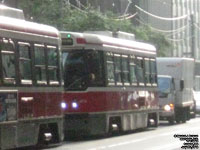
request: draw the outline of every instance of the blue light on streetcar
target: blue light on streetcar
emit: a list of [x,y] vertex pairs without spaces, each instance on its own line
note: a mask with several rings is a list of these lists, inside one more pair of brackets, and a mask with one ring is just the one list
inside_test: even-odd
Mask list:
[[61,104],[61,108],[64,109],[68,108],[67,107],[67,103],[63,102]]
[[72,102],[72,108],[77,109],[78,107],[78,103],[76,102]]

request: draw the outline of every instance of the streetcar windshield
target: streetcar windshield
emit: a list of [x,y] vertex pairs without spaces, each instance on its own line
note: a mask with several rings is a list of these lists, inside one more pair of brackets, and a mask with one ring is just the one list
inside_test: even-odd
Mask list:
[[64,78],[64,85],[66,90],[85,90],[87,87],[92,86],[98,86],[102,85],[103,82],[102,77],[102,67],[101,58],[102,54],[99,52],[98,52],[91,50],[75,50],[73,51],[67,51],[63,52],[62,56],[63,62]]

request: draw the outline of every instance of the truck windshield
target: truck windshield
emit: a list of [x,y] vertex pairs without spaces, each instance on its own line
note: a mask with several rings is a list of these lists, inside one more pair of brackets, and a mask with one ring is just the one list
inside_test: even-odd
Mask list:
[[98,51],[90,50],[72,50],[74,51],[69,51],[63,52],[62,57],[63,61],[63,65],[64,77],[63,76],[64,81],[64,85],[66,90],[85,90],[87,87],[92,86],[100,86],[103,84],[102,75],[102,63],[101,59],[102,53]]
[[159,92],[161,93],[165,93],[166,94],[170,93],[170,87],[171,79],[166,77],[158,77],[158,84]]

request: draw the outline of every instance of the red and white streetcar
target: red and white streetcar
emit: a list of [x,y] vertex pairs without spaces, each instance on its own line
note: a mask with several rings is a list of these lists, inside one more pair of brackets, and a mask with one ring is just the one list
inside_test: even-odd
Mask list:
[[138,42],[131,40],[124,39],[101,35],[97,33],[84,33],[60,32],[62,40],[62,49],[63,77],[65,90],[64,92],[62,106],[65,115],[64,118],[65,123],[64,128],[66,135],[92,135],[105,134],[116,130],[121,131],[127,131],[147,127],[150,123],[154,122],[156,127],[158,124],[158,113],[159,109],[158,104],[157,83],[156,62],[156,51],[155,47],[149,44]]
[[26,146],[35,145],[39,142],[40,144],[48,142],[57,143],[63,139],[62,125],[62,112],[60,107],[61,97],[61,85],[59,60],[60,38],[58,30],[53,27],[35,23],[24,20],[24,15],[22,10],[11,8],[0,4],[0,149],[7,149]]

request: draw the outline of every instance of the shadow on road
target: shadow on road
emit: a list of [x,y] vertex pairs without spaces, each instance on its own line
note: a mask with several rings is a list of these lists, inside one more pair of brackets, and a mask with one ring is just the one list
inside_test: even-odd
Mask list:
[[128,131],[117,133],[103,135],[93,136],[83,136],[79,135],[75,137],[69,137],[64,141],[77,142],[86,141],[99,140],[107,138],[108,140],[108,138],[119,137],[125,135],[134,134],[142,132],[148,132],[154,130],[156,130],[156,128],[144,128],[140,129],[137,129],[132,131]]

